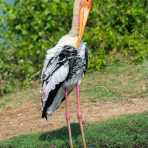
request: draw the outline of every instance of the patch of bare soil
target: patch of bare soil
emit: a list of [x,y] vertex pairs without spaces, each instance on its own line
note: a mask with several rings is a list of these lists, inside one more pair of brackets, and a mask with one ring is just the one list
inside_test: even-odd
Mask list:
[[[8,108],[4,111],[0,112],[0,140],[4,139],[20,134],[24,134],[38,132],[42,132],[54,130],[61,127],[66,126],[66,124],[64,114],[64,104],[50,117],[49,118],[47,122],[45,119],[41,119],[41,113],[40,104],[35,104],[31,102],[26,102],[28,103],[24,104],[18,108],[14,109]],[[137,113],[142,113],[140,112],[148,111],[148,99],[143,99],[139,98],[141,99],[130,99],[130,101],[116,102],[97,102],[93,103],[89,102],[83,102],[81,103],[82,109],[84,116],[86,122],[93,122],[105,120],[110,118],[114,118],[123,115]],[[77,122],[76,117],[76,106],[74,101],[72,101],[71,104],[70,111],[71,109],[71,114],[72,122]]]

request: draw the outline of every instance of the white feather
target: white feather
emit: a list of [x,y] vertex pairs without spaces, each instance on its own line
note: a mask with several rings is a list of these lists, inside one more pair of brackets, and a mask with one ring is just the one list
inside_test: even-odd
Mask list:
[[43,86],[44,93],[45,97],[44,95],[44,100],[42,101],[46,101],[48,97],[48,95],[50,91],[55,89],[55,86],[61,82],[62,82],[66,79],[69,72],[69,67],[68,63],[66,63],[58,69],[50,78],[48,84]]
[[49,49],[48,49],[46,58],[49,59],[58,55],[62,50],[65,45],[67,45],[75,47],[77,40],[77,36],[71,36],[68,34],[64,36],[63,36],[53,48]]
[[[68,34],[64,36],[63,36],[53,48],[47,50],[47,53],[46,58],[44,62],[44,66],[42,72],[42,76],[45,71],[46,71],[45,75],[46,73],[48,76],[50,71],[51,73],[53,68],[54,70],[54,65],[51,66],[48,70],[47,72],[46,70],[46,69],[48,62],[50,59],[55,57],[59,55],[63,49],[63,48],[65,45],[69,45],[75,47],[77,41],[77,37],[74,37]],[[56,62],[55,63],[56,65]]]

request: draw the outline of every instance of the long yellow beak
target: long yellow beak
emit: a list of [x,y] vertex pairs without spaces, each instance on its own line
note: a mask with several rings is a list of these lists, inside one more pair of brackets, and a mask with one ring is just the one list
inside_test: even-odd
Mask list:
[[83,3],[80,9],[80,21],[79,36],[77,45],[79,48],[80,44],[80,43],[84,33],[86,24],[87,22],[90,10],[91,10],[92,0],[83,0]]
[[80,14],[80,26],[79,35],[80,39],[82,39],[84,32],[87,21],[89,13],[89,12],[88,8],[84,7],[82,9],[81,7]]

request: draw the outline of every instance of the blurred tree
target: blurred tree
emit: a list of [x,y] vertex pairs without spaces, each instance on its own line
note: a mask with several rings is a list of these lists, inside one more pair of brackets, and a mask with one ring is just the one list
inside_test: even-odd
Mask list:
[[[0,15],[0,21],[1,35],[3,43],[0,48],[0,72],[1,74],[0,79],[4,80],[3,86],[16,85],[16,80],[20,80],[21,84],[25,84],[39,78],[40,71],[46,50],[54,45],[62,35],[68,32],[70,28],[72,17],[72,11],[73,1],[69,0],[16,0],[12,6],[4,0],[0,0],[0,9],[3,15]],[[94,0],[93,12],[90,17],[85,35],[85,40],[89,43],[90,51],[90,56],[89,69],[97,70],[101,66],[106,64],[109,53],[121,53],[126,56],[128,56],[131,61],[142,61],[148,54],[148,4],[147,0],[101,0],[103,1]],[[3,92],[10,90],[11,92],[11,87],[4,87],[0,89]]]

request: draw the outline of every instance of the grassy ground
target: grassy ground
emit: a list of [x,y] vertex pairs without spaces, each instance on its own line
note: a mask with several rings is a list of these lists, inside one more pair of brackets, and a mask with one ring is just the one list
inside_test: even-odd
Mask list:
[[[111,65],[106,66],[105,68],[97,72],[88,72],[85,77],[82,83],[81,88],[81,95],[82,101],[87,103],[91,102],[104,101],[116,101],[127,100],[132,98],[139,99],[148,97],[148,61],[146,61],[140,65],[129,64],[125,62],[117,62]],[[148,148],[148,112],[142,114],[130,116],[123,117],[109,121],[101,123],[97,123],[86,125],[86,137],[89,148],[97,148],[101,147],[106,148]],[[67,134],[67,130],[65,126],[64,128],[54,131],[46,133],[39,133],[31,135],[24,135],[20,136],[4,141],[0,142],[0,148],[38,148],[55,147],[64,148],[68,147]],[[4,112],[3,110],[7,108],[16,108],[21,105],[29,101],[29,102],[34,103],[39,105],[40,96],[39,92],[40,88],[38,82],[33,88],[22,90],[12,94],[10,94],[0,98],[0,111]],[[73,135],[75,147],[81,147],[81,139],[79,134],[78,125],[73,123],[72,125],[73,131]],[[72,98],[74,95],[72,92]]]
[[[144,112],[146,113],[121,117],[117,119],[114,119],[106,121],[105,122],[86,125],[86,129],[85,130],[88,148],[147,148],[148,146],[148,112]],[[49,147],[58,148],[64,148],[68,147],[67,134],[67,130],[64,126],[64,128],[54,131],[45,133],[39,133],[31,135],[23,135],[15,137],[5,141],[1,141],[0,144],[0,148],[45,148]],[[82,147],[81,144],[81,139],[79,133],[79,129],[77,124],[72,124],[73,134],[74,144],[76,148]]]
[[143,64],[139,65],[130,64],[118,62],[111,65],[108,65],[106,68],[99,72],[88,73],[85,78],[85,79],[82,84],[82,95],[92,100],[92,101],[103,100],[118,100],[132,98],[142,98],[148,96],[148,61],[145,61]]
[[[101,100],[108,101],[125,99],[132,98],[142,98],[148,96],[148,61],[143,62],[145,63],[139,65],[129,64],[125,62],[117,62],[111,65],[106,66],[106,68],[96,72],[88,72],[85,77],[85,78],[82,83],[81,88],[81,94],[83,99],[84,97],[83,101],[96,101]],[[29,89],[5,96],[0,98],[0,110],[1,110],[7,107],[15,107],[29,100],[36,102],[39,98],[40,94],[39,93],[39,84],[35,84],[35,86],[31,89]]]

